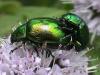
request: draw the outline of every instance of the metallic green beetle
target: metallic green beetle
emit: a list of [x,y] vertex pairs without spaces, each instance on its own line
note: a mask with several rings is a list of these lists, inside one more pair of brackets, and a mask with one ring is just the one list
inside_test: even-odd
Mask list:
[[[76,49],[77,50],[81,50],[87,47],[87,46],[89,42],[89,30],[86,24],[83,19],[78,16],[78,15],[71,13],[66,13],[68,14],[64,14],[60,19],[60,21],[66,25],[66,28],[68,28],[72,30],[72,32],[76,33],[72,36],[73,43]],[[80,42],[80,46],[79,44]]]
[[66,37],[68,38],[64,37],[66,36],[70,33],[66,31],[66,32],[59,26],[62,26],[62,23],[61,23],[55,19],[49,18],[35,18],[28,21],[28,22],[18,27],[11,35],[11,42],[14,43],[12,42],[27,41],[31,41],[31,42],[40,44],[46,42],[49,44],[53,43],[58,44],[68,44],[69,40],[70,42],[70,37]]

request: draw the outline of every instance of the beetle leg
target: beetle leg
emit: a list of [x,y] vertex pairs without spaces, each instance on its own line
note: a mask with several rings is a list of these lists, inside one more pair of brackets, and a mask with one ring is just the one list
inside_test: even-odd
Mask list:
[[45,49],[46,53],[46,57],[49,57],[51,55],[53,57],[55,56],[53,55],[51,50],[47,48]]
[[72,34],[67,35],[59,40],[62,41],[67,38],[69,38],[71,41],[71,36],[73,35],[70,35]]
[[45,50],[46,52],[46,57],[49,57],[51,55],[53,57],[55,56],[53,56],[51,51],[48,47],[47,49],[47,41],[45,41],[42,45],[42,54],[43,54]]
[[73,40],[71,35],[70,40],[70,44],[69,42],[70,45],[73,44]]
[[47,41],[45,41],[42,45],[41,49],[42,47],[42,53],[41,51],[42,55],[44,53],[44,49],[45,51],[47,47]]
[[24,50],[26,50],[25,45],[26,42],[22,42],[22,44],[16,47],[12,50],[10,51],[10,55],[12,53],[19,48],[23,46],[24,48]]
[[54,66],[56,59],[54,56],[50,64],[49,63],[49,67],[53,68],[52,67]]
[[58,49],[61,49],[62,48],[62,44],[59,44]]
[[73,30],[73,28],[69,28],[63,27],[57,27],[60,29],[64,31],[65,32],[70,32],[70,34]]
[[27,43],[22,43],[22,45],[25,51],[26,51],[25,44]]
[[68,51],[69,50],[73,48],[74,46],[72,36],[71,37],[69,44],[67,46]]
[[73,42],[72,34],[68,34],[70,35],[66,35],[65,37],[61,38],[61,40],[68,38],[70,39],[69,43],[65,46],[64,45],[64,49],[65,49],[69,50],[73,48],[74,45]]
[[46,57],[49,57],[51,53],[51,52],[47,47],[47,41],[45,41],[42,45],[42,53],[43,55],[45,50],[46,52]]
[[42,49],[46,49],[47,47],[47,41],[45,41],[42,45]]
[[[35,50],[36,53],[39,58],[39,54],[38,49],[37,47],[39,46],[33,43],[32,45],[34,50]],[[33,49],[31,53],[32,55],[33,53]]]
[[9,54],[13,53],[14,51],[23,46],[21,45],[23,44],[20,45],[16,47],[12,50],[11,50]]
[[78,41],[75,42],[80,46],[81,46],[81,43]]
[[78,41],[76,40],[74,44],[75,48],[76,51],[80,51],[81,49],[79,48],[83,45]]
[[38,57],[39,57],[39,53],[37,47],[34,47],[34,48],[36,52]]

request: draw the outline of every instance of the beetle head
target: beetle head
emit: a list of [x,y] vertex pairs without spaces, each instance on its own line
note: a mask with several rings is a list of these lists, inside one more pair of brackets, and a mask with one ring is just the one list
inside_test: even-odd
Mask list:
[[18,27],[11,35],[11,43],[22,41],[22,38],[23,40],[26,36],[26,25],[22,25]]

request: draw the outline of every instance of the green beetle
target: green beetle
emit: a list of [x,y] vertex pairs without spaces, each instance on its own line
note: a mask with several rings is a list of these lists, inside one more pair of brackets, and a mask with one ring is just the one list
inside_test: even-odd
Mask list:
[[22,41],[24,42],[29,41],[30,41],[36,44],[41,44],[45,42],[47,42],[47,44],[52,44],[50,45],[54,44],[57,45],[61,44],[65,45],[63,44],[68,44],[70,40],[70,36],[67,35],[69,35],[69,31],[66,30],[65,32],[65,29],[61,28],[62,24],[63,23],[61,23],[55,19],[49,18],[35,18],[28,21],[28,22],[18,27],[11,35],[11,43]]
[[72,35],[72,37],[73,43],[77,51],[78,50],[79,51],[87,47],[87,46],[89,42],[89,30],[86,24],[83,19],[78,16],[78,15],[71,13],[66,13],[68,14],[64,14],[60,19],[61,22],[66,25],[66,28],[68,28],[72,30],[73,33],[74,31],[74,35]]

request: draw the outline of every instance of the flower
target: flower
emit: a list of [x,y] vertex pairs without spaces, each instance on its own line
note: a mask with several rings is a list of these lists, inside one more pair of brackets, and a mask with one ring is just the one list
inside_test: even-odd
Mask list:
[[[14,74],[19,75],[19,74],[22,75],[88,75],[89,72],[93,71],[94,68],[94,71],[97,67],[97,65],[92,67],[88,67],[88,61],[90,61],[90,59],[85,55],[88,51],[88,50],[77,53],[79,52],[77,52],[73,49],[69,51],[64,50],[60,50],[56,49],[51,53],[54,55],[54,59],[52,56],[46,57],[46,53],[45,51],[43,55],[40,51],[39,55],[41,56],[37,56],[37,54],[34,50],[33,53],[34,54],[30,56],[30,51],[28,50],[33,50],[33,49],[30,45],[26,44],[24,49],[24,46],[20,46],[20,47],[18,46],[21,45],[21,41],[20,43],[16,43],[12,45],[10,43],[10,37],[3,39],[1,39],[0,56],[0,74],[3,75],[3,74],[6,75],[16,75]],[[11,50],[15,48],[15,47],[19,47],[19,48],[18,48],[12,53],[10,53]],[[52,67],[50,67],[50,64],[52,64]]]

